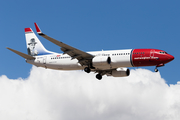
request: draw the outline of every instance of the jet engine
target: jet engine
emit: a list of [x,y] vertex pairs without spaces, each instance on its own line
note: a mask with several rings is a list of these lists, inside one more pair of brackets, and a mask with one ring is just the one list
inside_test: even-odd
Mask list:
[[109,65],[111,62],[111,58],[107,56],[97,56],[93,58],[92,61],[94,67],[97,66]]
[[130,70],[127,68],[119,68],[115,70],[112,70],[111,76],[116,77],[123,77],[131,75],[130,74]]

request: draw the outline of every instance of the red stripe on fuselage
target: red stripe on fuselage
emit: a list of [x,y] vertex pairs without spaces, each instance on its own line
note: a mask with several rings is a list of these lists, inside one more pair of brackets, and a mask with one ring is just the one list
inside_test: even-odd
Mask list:
[[156,49],[134,49],[132,53],[132,63],[134,67],[145,66],[157,66],[161,64],[165,64],[173,60],[174,58],[173,56],[166,53],[165,51]]

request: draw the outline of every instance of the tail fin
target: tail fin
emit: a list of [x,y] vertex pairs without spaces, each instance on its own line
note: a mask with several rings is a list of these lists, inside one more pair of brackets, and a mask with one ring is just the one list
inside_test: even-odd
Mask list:
[[27,47],[28,55],[33,56],[41,55],[45,55],[53,53],[54,52],[51,52],[45,49],[45,48],[37,37],[34,33],[31,28],[25,28],[25,32],[26,42]]

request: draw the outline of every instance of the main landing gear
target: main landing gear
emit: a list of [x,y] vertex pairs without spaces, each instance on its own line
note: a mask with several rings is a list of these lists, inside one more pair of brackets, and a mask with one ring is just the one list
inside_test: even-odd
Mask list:
[[102,75],[101,74],[97,74],[96,77],[99,81],[100,80],[102,79]]
[[88,67],[85,67],[84,70],[86,73],[90,73],[91,71],[92,70]]
[[[90,73],[91,71],[92,70],[88,67],[85,67],[84,70],[86,73]],[[102,79],[102,75],[98,73],[96,76],[97,79],[100,80]]]

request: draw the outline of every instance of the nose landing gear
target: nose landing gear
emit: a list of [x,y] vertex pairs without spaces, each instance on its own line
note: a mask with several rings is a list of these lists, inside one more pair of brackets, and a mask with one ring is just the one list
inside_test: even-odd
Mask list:
[[160,63],[162,64],[157,65],[154,71],[157,72],[158,72],[158,71],[157,67],[161,67],[164,66],[164,63]]
[[157,66],[154,70],[156,72],[158,72]]

